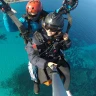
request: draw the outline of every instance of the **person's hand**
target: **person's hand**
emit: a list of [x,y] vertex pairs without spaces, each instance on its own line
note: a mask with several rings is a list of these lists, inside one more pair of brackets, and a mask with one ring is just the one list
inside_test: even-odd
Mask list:
[[68,40],[69,37],[67,33],[66,32],[63,36],[63,39],[64,41]]
[[8,3],[5,5],[3,5],[0,1],[0,10],[1,8],[2,12],[6,12],[11,10],[11,8],[9,4]]
[[55,67],[57,67],[57,64],[52,62],[48,62],[48,68],[49,66],[52,70],[53,65]]

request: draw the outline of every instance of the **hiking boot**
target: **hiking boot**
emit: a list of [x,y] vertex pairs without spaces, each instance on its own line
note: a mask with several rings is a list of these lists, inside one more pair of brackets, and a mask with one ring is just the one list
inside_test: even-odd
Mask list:
[[39,94],[40,89],[39,84],[40,83],[34,82],[34,92],[35,94]]

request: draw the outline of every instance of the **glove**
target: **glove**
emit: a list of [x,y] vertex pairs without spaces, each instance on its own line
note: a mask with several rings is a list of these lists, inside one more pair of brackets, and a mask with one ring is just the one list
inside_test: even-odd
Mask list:
[[62,4],[64,8],[66,11],[66,13],[69,13],[71,10],[72,4],[72,0],[64,0]]
[[62,4],[64,5],[62,6],[66,5],[70,5],[74,2],[71,0],[63,0]]
[[57,64],[52,62],[48,62],[48,68],[49,66],[52,70],[54,65],[55,69],[57,66]]
[[1,3],[0,4],[0,10],[1,8],[2,12],[6,12],[5,13],[11,10],[11,8],[8,3],[4,5]]
[[68,40],[69,36],[66,32],[63,36],[63,40],[65,41]]

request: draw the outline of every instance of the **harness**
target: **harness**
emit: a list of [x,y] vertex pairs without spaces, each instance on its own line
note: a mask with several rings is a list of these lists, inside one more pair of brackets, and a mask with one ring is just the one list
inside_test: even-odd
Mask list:
[[40,32],[36,31],[34,34],[35,37],[37,41],[39,41],[41,44],[45,42],[44,39],[44,37],[42,36]]
[[37,43],[38,41],[39,45],[45,42],[44,38],[41,34],[41,33],[37,31],[35,32],[33,37],[35,38],[37,42],[33,43],[32,46],[36,51],[37,49],[37,45],[34,43]]
[[25,20],[26,20],[28,24],[28,29],[27,27],[28,35],[31,31],[32,33],[31,21],[30,17],[29,19],[28,16],[29,15],[25,14],[21,17],[25,18]]
[[[42,36],[42,34],[38,32],[35,32],[34,35],[36,40],[37,41],[40,43],[40,45],[36,45],[36,43],[33,43],[32,46],[34,50],[39,52],[38,56],[42,56],[47,59],[47,58],[53,58],[53,60],[58,60],[61,59],[61,57],[63,57],[63,55],[62,56],[60,56],[60,54],[58,54],[59,52],[58,52],[58,48],[60,43],[63,43],[58,41],[60,41],[59,38],[56,39],[56,41],[53,40],[51,41],[50,40],[47,40],[47,43],[44,37],[44,36]],[[42,51],[40,52],[39,50],[42,50],[42,46],[45,47],[43,48],[44,51]],[[39,49],[37,47],[39,46]],[[40,46],[41,46],[41,49],[40,49]],[[47,48],[44,50],[44,48]],[[53,41],[53,42],[52,41]],[[43,44],[44,44],[44,45]],[[61,54],[62,54],[62,53]]]

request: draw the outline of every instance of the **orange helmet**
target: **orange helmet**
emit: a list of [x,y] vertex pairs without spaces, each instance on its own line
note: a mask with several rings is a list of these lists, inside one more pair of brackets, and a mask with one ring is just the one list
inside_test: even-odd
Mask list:
[[40,1],[41,0],[31,0],[27,3],[26,10],[28,13],[37,13],[41,11],[42,9],[42,5]]

